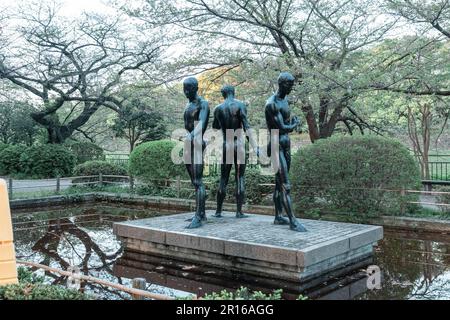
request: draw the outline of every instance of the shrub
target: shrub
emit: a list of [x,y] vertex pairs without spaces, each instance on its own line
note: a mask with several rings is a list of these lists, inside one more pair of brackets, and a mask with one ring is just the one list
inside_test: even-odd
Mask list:
[[66,148],[60,145],[50,144],[38,145],[30,147],[21,155],[20,160],[21,169],[27,176],[35,178],[53,178],[59,176],[68,176],[72,174],[72,171],[75,165],[75,156]]
[[10,146],[9,144],[1,143],[0,141],[0,152]]
[[0,175],[13,175],[17,174],[21,172],[21,167],[20,160],[21,156],[27,149],[27,147],[22,145],[10,145],[0,151]]
[[[268,195],[272,193],[274,187],[269,185],[261,186],[261,184],[269,184],[274,183],[274,175],[267,176],[261,174],[261,169],[247,166],[245,173],[245,193],[246,203],[253,204],[263,204]],[[205,183],[208,190],[208,199],[215,202],[220,180],[220,176],[214,176],[205,178]],[[234,168],[230,171],[230,176],[226,192],[226,201],[235,202],[235,190],[236,186],[235,179],[235,173]]]
[[263,200],[269,195],[270,201],[272,201],[272,194],[275,187],[267,184],[274,184],[274,175],[262,175],[260,169],[256,168],[247,168],[245,173],[245,177],[246,197],[248,203],[253,204],[262,204]]
[[323,208],[341,211],[349,213],[358,213],[353,217],[358,217],[383,213],[398,214],[402,207],[407,208],[407,202],[417,198],[413,195],[402,196],[400,192],[392,192],[384,190],[415,189],[420,188],[420,173],[414,159],[403,145],[397,141],[376,136],[337,136],[319,141],[311,145],[303,148],[293,156],[291,173],[292,193],[299,210],[313,208],[319,205]]
[[266,294],[260,291],[252,291],[245,287],[241,287],[234,292],[225,290],[222,290],[220,293],[214,292],[210,294],[206,294],[203,299],[206,300],[282,300],[282,294],[283,290],[281,289],[275,290],[274,289],[272,293]]
[[40,283],[36,284],[24,283],[19,283],[19,284],[4,286],[6,287],[0,287],[0,300],[88,300],[92,298],[75,290],[68,289],[61,286],[49,285],[44,284]]
[[444,193],[438,195],[437,198],[437,202],[441,204],[447,204],[445,205],[440,206],[441,211],[446,214],[450,214],[450,187],[446,186],[442,187],[437,188],[437,191],[442,192]]
[[144,143],[135,148],[131,154],[129,168],[131,174],[146,183],[159,185],[164,184],[165,180],[173,179],[178,175],[186,179],[187,177],[186,167],[182,164],[174,164],[171,158],[171,153],[176,144],[175,142],[168,140],[160,140],[158,141],[152,141]]
[[[163,186],[152,184],[146,184],[144,185],[138,185],[135,189],[136,194],[141,195],[157,196],[169,198],[178,198],[178,191],[175,184],[168,186]],[[186,199],[195,199],[195,190],[188,188],[181,188],[179,198]]]
[[[203,298],[205,300],[282,300],[283,289],[272,290],[272,293],[264,293],[260,291],[253,291],[245,287],[241,287],[235,291],[231,291],[223,290],[219,292],[214,292],[210,294],[206,294]],[[308,297],[303,295],[299,295],[296,300],[308,300]]]
[[[73,171],[73,176],[97,176],[101,173],[102,175],[106,175],[127,176],[128,174],[126,169],[121,166],[105,161],[97,161],[88,161],[82,164],[76,166]],[[80,178],[72,180],[75,183],[83,183],[87,182],[98,181],[98,176],[93,178]],[[128,181],[128,178],[122,178],[104,177],[103,180],[109,182],[117,182]]]
[[47,285],[43,283],[44,279],[42,277],[38,277],[26,268],[20,267],[18,269],[19,283],[0,287],[0,300],[90,300],[92,297],[75,290],[68,289],[61,286],[53,285]]
[[84,163],[88,161],[99,160],[105,160],[105,155],[103,149],[97,145],[91,142],[72,142],[65,145],[75,156],[76,160],[76,165]]

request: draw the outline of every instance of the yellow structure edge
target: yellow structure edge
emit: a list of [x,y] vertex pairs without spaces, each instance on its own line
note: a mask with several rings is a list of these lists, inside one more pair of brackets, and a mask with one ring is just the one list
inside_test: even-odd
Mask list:
[[0,179],[0,286],[10,284],[18,283],[17,272],[13,239],[13,235],[11,215],[9,203],[7,185],[4,179]]

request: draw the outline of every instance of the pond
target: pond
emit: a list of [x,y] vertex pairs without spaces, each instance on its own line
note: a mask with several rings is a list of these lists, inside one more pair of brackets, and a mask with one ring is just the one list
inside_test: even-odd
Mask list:
[[[175,297],[184,297],[194,294],[200,295],[224,289],[233,290],[243,286],[268,293],[275,289],[283,288],[283,297],[287,299],[296,299],[300,293],[314,299],[450,299],[450,235],[412,232],[385,229],[385,236],[375,249],[374,260],[366,263],[379,266],[382,273],[381,290],[368,290],[365,266],[349,274],[324,281],[320,280],[307,290],[295,283],[290,283],[248,275],[237,274],[219,269],[129,252],[124,252],[120,242],[113,233],[112,226],[114,222],[152,217],[159,213],[143,209],[96,205],[65,208],[54,208],[35,212],[15,211],[13,217],[16,252],[18,260],[30,261],[65,270],[70,266],[78,266],[84,274],[131,287],[133,278],[139,277],[147,279],[147,290]],[[127,293],[96,284],[82,282],[82,290],[101,299],[131,299]],[[48,283],[65,285],[67,278],[46,271],[45,278]],[[43,275],[44,271],[36,271]]]

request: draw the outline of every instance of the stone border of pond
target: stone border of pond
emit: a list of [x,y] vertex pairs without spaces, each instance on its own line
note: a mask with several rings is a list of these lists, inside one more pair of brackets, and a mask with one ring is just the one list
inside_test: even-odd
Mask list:
[[[138,206],[144,208],[159,210],[164,214],[173,213],[189,212],[195,210],[195,201],[187,199],[157,197],[151,196],[142,196],[124,193],[91,192],[83,194],[50,196],[38,198],[10,200],[10,205],[13,216],[17,211],[74,204],[109,203],[107,204]],[[383,216],[376,218],[370,218],[361,222],[362,223],[381,226],[393,229],[397,229],[426,232],[446,233],[450,233],[450,220],[393,216]],[[269,206],[249,205],[245,204],[243,209],[245,212],[266,215],[273,215],[273,207]],[[340,222],[350,222],[345,214],[325,214],[320,217],[321,220]],[[223,209],[227,211],[233,211],[235,208],[235,204],[229,203],[225,203]],[[215,209],[216,201],[206,201],[206,209]]]

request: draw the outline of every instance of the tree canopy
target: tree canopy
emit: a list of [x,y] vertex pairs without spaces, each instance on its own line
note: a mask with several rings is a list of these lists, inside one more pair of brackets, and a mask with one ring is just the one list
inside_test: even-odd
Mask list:
[[[393,134],[393,127],[407,134],[407,123],[393,119],[414,99],[417,103],[431,98],[433,111],[438,113],[436,128],[447,128],[450,76],[450,5],[448,1],[376,0],[183,0],[165,1],[161,0],[115,1],[109,3],[112,12],[87,12],[73,17],[60,14],[58,5],[46,0],[35,4],[27,4],[13,12],[2,10],[2,43],[0,47],[0,78],[17,92],[16,101],[29,101],[35,109],[29,112],[34,122],[47,131],[48,143],[61,143],[68,139],[87,139],[93,142],[111,136],[108,130],[115,130],[115,134],[126,139],[131,148],[152,130],[159,135],[180,126],[185,102],[180,83],[186,76],[197,76],[200,81],[200,94],[206,97],[212,106],[221,102],[219,89],[225,82],[236,86],[238,98],[247,103],[251,122],[256,127],[264,127],[263,108],[266,99],[276,90],[278,73],[288,70],[296,77],[296,85],[290,97],[293,113],[304,116],[303,127],[312,142],[329,137],[337,132],[353,134]],[[125,134],[124,129],[140,114],[139,134]],[[123,94],[133,91],[133,97]]]

